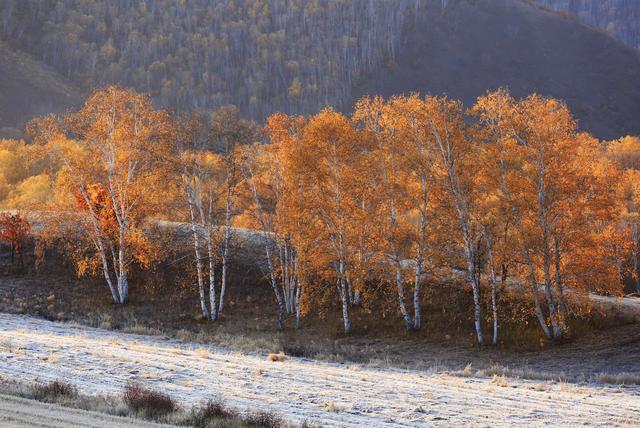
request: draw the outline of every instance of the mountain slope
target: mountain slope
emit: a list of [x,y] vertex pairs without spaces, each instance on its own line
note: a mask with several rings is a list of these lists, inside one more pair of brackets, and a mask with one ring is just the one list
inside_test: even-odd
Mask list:
[[0,42],[0,96],[0,137],[16,137],[20,135],[19,129],[29,120],[34,117],[52,112],[60,112],[80,102],[81,98],[79,91],[72,86],[53,71],[47,68],[26,54],[11,50],[6,44]]
[[636,0],[534,0],[537,4],[556,10],[566,12],[574,16],[582,22],[604,30],[611,35],[628,45],[633,47],[640,48],[640,1]]
[[579,120],[581,128],[590,131],[600,138],[611,138],[626,134],[640,134],[640,52],[621,43],[598,31],[555,13],[545,11],[519,0],[450,0],[443,10],[441,0],[428,1],[421,21],[407,31],[407,41],[400,51],[394,67],[381,69],[359,82],[353,92],[354,99],[364,95],[378,94],[385,95],[418,91],[422,93],[445,94],[462,100],[469,106],[478,95],[505,85],[516,97],[536,92],[565,100]]
[[404,22],[415,14],[419,0],[350,0],[346,1],[306,0],[159,0],[151,1],[59,0],[0,0],[0,37],[13,47],[28,52],[87,90],[113,83],[131,87],[150,94],[159,105],[180,110],[210,109],[229,104],[235,104],[246,118],[261,120],[273,112],[311,113],[326,105],[335,105],[349,98],[352,79],[362,71],[372,69],[392,57],[398,46]]

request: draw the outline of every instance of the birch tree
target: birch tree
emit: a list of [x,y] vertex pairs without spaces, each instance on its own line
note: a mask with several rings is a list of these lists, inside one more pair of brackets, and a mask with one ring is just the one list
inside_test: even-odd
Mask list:
[[[274,294],[278,308],[277,324],[279,329],[283,329],[287,310],[285,299],[285,294],[287,290],[285,286],[286,274],[281,275],[282,289],[277,280],[276,252],[278,247],[278,237],[274,232],[274,211],[277,193],[273,182],[263,180],[268,177],[269,166],[262,157],[264,146],[257,143],[242,148],[240,167],[246,185],[249,189],[253,206],[252,210],[260,227],[267,268],[268,278]],[[271,210],[265,208],[265,202],[272,206]]]
[[149,97],[112,86],[94,93],[79,111],[68,114],[59,125],[58,132],[50,133],[45,141],[50,154],[62,162],[69,186],[75,194],[87,223],[85,231],[95,249],[103,274],[115,303],[122,304],[127,301],[129,293],[128,268],[133,261],[144,262],[143,252],[138,252],[136,248],[144,248],[148,243],[141,233],[141,222],[144,218],[148,195],[156,188],[153,184],[162,177],[162,160],[166,158],[166,145],[168,141],[167,117],[165,112],[153,110]]
[[[189,217],[194,248],[197,282],[202,316],[215,321],[218,315],[215,266],[217,262],[216,252],[214,247],[215,221],[217,217],[218,193],[215,189],[215,176],[218,165],[214,154],[210,152],[209,125],[206,117],[200,114],[195,114],[188,118],[182,118],[178,119],[175,139],[177,152],[176,164],[179,170],[180,184],[183,190],[189,212]],[[203,261],[207,261],[208,275],[208,294],[204,276],[204,266]],[[206,243],[206,258],[201,251],[200,240]]]
[[319,283],[314,286],[336,285],[342,309],[342,317],[344,332],[348,334],[351,330],[349,291],[348,281],[353,258],[356,236],[353,227],[353,219],[357,218],[360,207],[352,196],[360,184],[359,179],[364,175],[358,168],[358,161],[363,152],[360,138],[349,120],[342,115],[330,109],[326,109],[309,119],[301,139],[287,155],[289,168],[287,174],[293,185],[299,186],[304,197],[295,200],[301,204],[291,208],[301,211],[307,217],[304,240],[310,244],[306,246],[311,252],[305,259],[318,274]]
[[[549,339],[556,340],[566,333],[563,270],[572,265],[568,258],[574,258],[574,265],[584,254],[597,252],[596,241],[600,239],[603,231],[602,224],[606,223],[612,211],[602,208],[613,205],[606,187],[614,187],[600,171],[603,167],[597,161],[598,141],[577,133],[575,123],[564,103],[535,95],[516,101],[504,89],[480,98],[475,108],[492,141],[492,153],[488,158],[494,161],[487,166],[493,169],[496,187],[512,213],[524,261],[528,269],[527,277],[532,290],[537,318],[542,329]],[[540,293],[544,296],[547,308],[545,314],[540,303]]]
[[475,147],[469,136],[470,128],[465,124],[462,103],[445,98],[425,97],[425,110],[427,117],[427,131],[433,145],[437,148],[438,162],[443,172],[442,176],[443,183],[454,207],[463,241],[463,254],[466,261],[467,276],[472,288],[474,307],[474,322],[477,339],[479,343],[484,343],[482,324],[480,298],[480,289],[475,271],[477,231],[473,216],[474,202],[473,185],[476,178],[474,171],[477,167]]
[[256,132],[254,124],[239,117],[236,107],[224,107],[215,111],[211,117],[211,124],[210,137],[212,141],[212,147],[221,157],[221,182],[219,187],[222,194],[219,198],[224,202],[224,220],[222,244],[220,292],[219,299],[218,313],[223,314],[229,272],[229,264],[231,247],[233,236],[232,219],[236,210],[235,203],[237,196],[237,187],[241,176],[237,162],[237,147],[244,144],[249,144],[253,142]]

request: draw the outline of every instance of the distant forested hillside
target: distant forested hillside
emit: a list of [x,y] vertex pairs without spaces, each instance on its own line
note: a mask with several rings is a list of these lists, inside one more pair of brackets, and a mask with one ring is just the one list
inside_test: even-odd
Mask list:
[[363,72],[392,61],[399,46],[403,25],[419,6],[420,0],[356,0],[352,1],[252,0],[131,1],[77,0],[2,0],[0,34],[12,47],[26,51],[84,89],[90,89],[110,83],[126,85],[151,94],[161,105],[184,110],[235,104],[245,116],[260,120],[273,111],[305,113],[326,105],[337,105],[350,100],[352,83]]
[[[347,112],[361,95],[388,95],[413,92],[447,94],[470,104],[485,91],[508,86],[517,97],[536,92],[565,100],[579,119],[580,127],[604,139],[640,133],[640,50],[625,46],[606,35],[605,31],[634,47],[640,46],[640,0],[153,0],[0,0],[0,72],[0,135],[12,135],[36,114],[63,111],[76,104],[77,97],[108,84],[117,84],[150,94],[156,105],[182,111],[209,110],[234,103],[243,117],[262,122],[271,112],[310,114],[330,105]],[[579,24],[572,16],[603,31]]]
[[575,16],[582,22],[605,30],[611,35],[629,45],[635,47],[640,48],[640,0],[534,0],[539,4],[552,9],[567,12]]
[[640,51],[624,45],[605,34],[559,14],[536,7],[530,2],[514,0],[448,0],[444,9],[441,0],[425,0],[422,5],[421,14],[412,31],[408,32],[393,67],[381,68],[362,79],[354,88],[353,94],[355,99],[365,95],[381,94],[386,96],[414,91],[425,93],[444,94],[463,100],[468,106],[488,90],[507,87],[519,98],[534,92],[565,100],[575,114],[581,128],[603,139],[611,139],[627,134],[640,135]]

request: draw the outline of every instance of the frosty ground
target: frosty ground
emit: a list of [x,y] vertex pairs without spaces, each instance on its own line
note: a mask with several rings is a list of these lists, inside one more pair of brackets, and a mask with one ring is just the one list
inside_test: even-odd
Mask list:
[[640,425],[640,387],[584,383],[580,384],[507,378],[463,376],[436,372],[373,368],[364,366],[322,362],[300,358],[289,358],[285,361],[271,362],[262,354],[239,354],[212,347],[149,336],[135,335],[53,322],[22,315],[0,314],[0,377],[25,382],[63,379],[74,384],[85,394],[118,394],[127,380],[137,380],[148,386],[170,394],[187,407],[213,397],[223,398],[227,405],[240,409],[266,409],[277,412],[292,422],[310,421],[328,426],[357,426],[510,425],[514,424],[567,426],[588,425]]

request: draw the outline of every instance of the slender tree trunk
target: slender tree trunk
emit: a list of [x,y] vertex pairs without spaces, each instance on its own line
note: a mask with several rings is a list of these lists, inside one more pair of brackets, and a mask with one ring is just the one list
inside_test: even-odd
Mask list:
[[265,221],[260,201],[255,183],[253,180],[253,170],[249,167],[249,179],[251,185],[251,189],[256,207],[258,220],[260,225],[262,228],[262,233],[269,276],[271,286],[275,296],[279,312],[277,322],[278,329],[283,329],[286,315],[286,310],[283,296],[281,295],[279,286],[278,286],[275,274],[275,268],[272,257],[271,250],[271,244],[268,233],[270,229]]
[[541,308],[539,297],[539,290],[537,282],[535,275],[535,271],[532,260],[531,260],[528,248],[525,243],[523,246],[523,251],[529,270],[529,280],[532,287],[533,294],[535,307],[535,312],[540,325],[547,338],[551,340],[553,338],[550,330],[546,322],[545,317]]
[[555,281],[558,291],[559,298],[558,302],[559,314],[559,319],[560,327],[563,332],[566,332],[566,326],[567,312],[564,295],[564,287],[562,279],[561,270],[561,264],[560,260],[561,256],[559,239],[557,233],[554,233],[554,247],[555,277]]
[[292,312],[295,312],[297,308],[296,292],[297,290],[297,279],[295,265],[295,254],[293,248],[289,249],[288,266],[289,271],[288,276],[288,280],[289,284],[288,289],[290,296],[289,300],[291,301],[292,308]]
[[491,291],[492,309],[493,321],[493,335],[492,342],[495,346],[497,344],[499,323],[498,319],[497,298],[497,281],[496,277],[493,250],[491,240],[487,240],[487,252],[489,264],[490,271]]
[[349,304],[348,293],[345,275],[345,263],[343,259],[339,259],[339,276],[340,292],[342,304],[342,311],[343,319],[344,333],[347,334],[351,332],[351,325],[349,313]]
[[301,325],[301,295],[302,291],[300,282],[297,284],[295,297],[296,303],[295,307],[296,311],[295,324],[296,329],[299,329]]
[[120,296],[121,303],[125,304],[128,299],[128,282],[125,250],[126,246],[125,237],[125,232],[126,224],[120,227],[119,242],[118,256],[119,272],[118,281],[118,285]]
[[[522,217],[518,206],[516,205],[506,184],[505,173],[505,168],[502,160],[500,163],[500,169],[502,180],[500,187],[503,194],[509,202],[520,238],[522,247],[522,252],[525,261],[528,267],[528,275],[533,294],[535,309],[535,313],[539,323],[545,335],[548,339],[552,339],[551,332],[548,327],[539,300],[539,290],[535,274],[535,270],[526,241],[526,238],[522,222]],[[503,279],[506,280],[506,275],[503,271]]]
[[290,300],[289,286],[287,272],[288,266],[287,268],[288,258],[286,244],[278,244],[280,255],[281,284],[281,285],[286,311],[288,314],[292,313],[291,298]]
[[219,305],[218,313],[222,314],[224,307],[224,303],[227,281],[228,262],[231,232],[231,209],[232,211],[231,193],[230,188],[227,193],[227,197],[225,215],[225,226],[223,244],[222,269],[221,278],[221,285]]
[[422,257],[418,257],[416,264],[414,283],[413,302],[414,309],[414,313],[413,328],[417,330],[421,328],[421,318],[420,295],[420,286],[422,275],[422,263],[423,265]]
[[544,272],[545,280],[544,289],[549,311],[550,319],[552,327],[554,340],[559,338],[562,334],[558,321],[558,315],[552,290],[551,267],[551,254],[549,240],[549,232],[548,223],[546,217],[546,210],[544,206],[544,189],[541,175],[538,186],[538,206],[540,225],[543,237],[543,246]]
[[279,311],[277,323],[278,329],[283,329],[284,325],[286,310],[284,302],[279,289],[275,275],[275,268],[273,262],[271,253],[270,244],[267,237],[265,232],[263,232],[264,236],[264,242],[270,280],[272,288],[276,297],[276,301],[278,306]]
[[421,188],[422,196],[420,212],[420,232],[418,246],[418,256],[416,260],[416,265],[414,283],[413,303],[414,307],[414,315],[413,328],[417,330],[421,328],[420,288],[423,272],[426,252],[427,224],[427,213],[429,198],[427,183],[427,178],[425,174],[421,174]]
[[413,322],[410,316],[406,307],[402,274],[400,260],[396,255],[395,260],[395,279],[400,309],[407,330],[411,330],[413,327]]
[[191,220],[191,227],[193,239],[196,265],[198,287],[201,310],[202,316],[205,318],[209,318],[209,313],[208,313],[205,295],[203,273],[202,259],[200,251],[199,237],[198,226],[195,217],[194,209],[192,201],[190,199],[189,205]]
[[467,275],[472,287],[474,306],[474,322],[476,331],[477,339],[481,345],[484,341],[481,320],[481,309],[480,304],[479,287],[475,273],[475,262],[473,242],[471,238],[468,203],[465,198],[459,186],[457,172],[452,156],[452,149],[449,142],[445,142],[436,130],[434,134],[438,143],[442,160],[447,170],[447,174],[449,187],[449,191],[452,197],[462,232],[465,247],[464,252],[467,265]]
[[400,311],[404,321],[407,330],[411,330],[413,326],[413,322],[406,307],[401,265],[398,250],[397,240],[395,234],[397,225],[397,221],[395,209],[395,196],[392,190],[390,195],[389,208],[389,241],[391,245],[393,253],[393,261],[395,269],[395,280]]
[[104,276],[107,283],[113,299],[115,304],[121,304],[120,299],[112,280],[109,270],[108,262],[106,254],[104,249],[104,245],[101,243],[96,245],[101,258]]
[[215,269],[215,259],[212,242],[212,232],[210,224],[207,228],[207,247],[209,266],[209,293],[210,315],[210,319],[213,321],[217,320],[217,309],[216,292]]
[[473,245],[468,238],[464,240],[467,241],[466,246],[467,272],[469,280],[472,286],[474,305],[474,322],[477,335],[477,339],[480,344],[484,344],[484,338],[482,330],[481,317],[481,312],[479,290],[479,286],[476,275],[475,276]]

